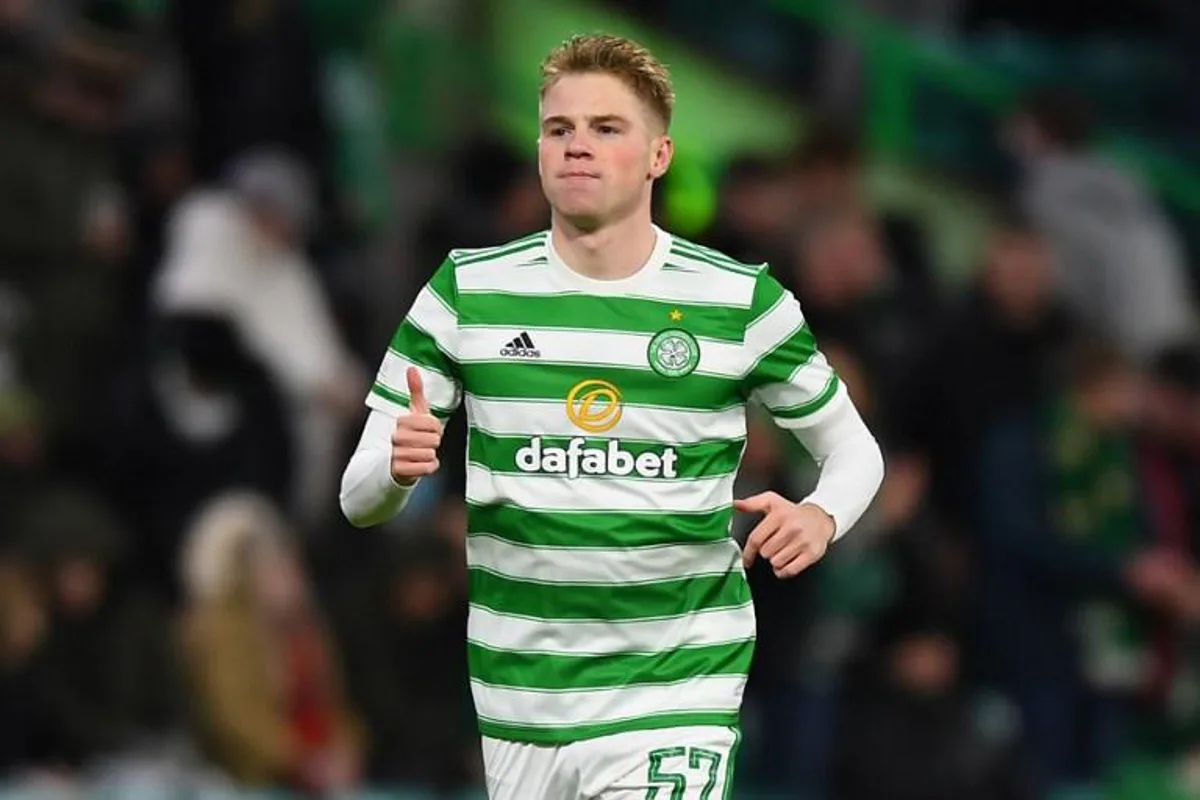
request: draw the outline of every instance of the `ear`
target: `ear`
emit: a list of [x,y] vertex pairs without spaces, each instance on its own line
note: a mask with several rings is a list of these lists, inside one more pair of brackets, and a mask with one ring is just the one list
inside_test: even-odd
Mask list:
[[655,179],[661,178],[668,171],[674,155],[674,144],[672,138],[667,134],[657,137],[653,145],[652,156],[649,174],[648,178]]

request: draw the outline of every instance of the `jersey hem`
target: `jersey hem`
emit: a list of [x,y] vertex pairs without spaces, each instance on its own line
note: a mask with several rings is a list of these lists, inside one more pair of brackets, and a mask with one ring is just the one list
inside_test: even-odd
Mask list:
[[658,729],[707,726],[740,728],[740,717],[738,712],[682,712],[678,713],[656,715],[609,723],[556,727],[533,727],[479,719],[478,730],[482,736],[492,739],[529,744],[556,746],[610,735]]

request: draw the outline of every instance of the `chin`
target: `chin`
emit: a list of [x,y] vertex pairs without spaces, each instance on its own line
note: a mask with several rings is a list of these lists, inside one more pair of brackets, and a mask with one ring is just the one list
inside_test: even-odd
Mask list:
[[585,229],[597,227],[606,216],[602,210],[592,203],[585,203],[568,201],[553,203],[554,210],[559,217],[576,227]]

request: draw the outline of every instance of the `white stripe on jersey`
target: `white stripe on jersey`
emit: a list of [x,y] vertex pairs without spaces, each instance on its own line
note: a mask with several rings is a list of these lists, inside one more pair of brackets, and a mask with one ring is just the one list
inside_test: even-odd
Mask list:
[[660,545],[615,549],[593,548],[542,547],[514,544],[487,533],[472,533],[467,542],[467,560],[469,566],[481,567],[509,578],[546,583],[569,583],[626,585],[707,575],[723,575],[735,568],[740,559],[740,549],[732,539],[701,543]]
[[472,678],[472,688],[478,712],[486,720],[532,726],[578,726],[619,721],[638,717],[686,711],[692,713],[737,711],[747,677],[736,675],[714,675],[694,678],[674,684],[640,685],[609,689],[548,691],[493,687]]
[[728,507],[732,501],[732,492],[735,474],[711,478],[699,478],[674,480],[585,476],[569,479],[562,475],[540,474],[507,474],[493,473],[476,464],[467,464],[467,501],[477,504],[509,504],[528,509],[549,511],[702,513]]
[[681,648],[721,644],[752,639],[755,634],[756,621],[753,604],[738,607],[699,611],[669,618],[618,622],[614,621],[566,620],[545,621],[501,614],[477,605],[472,605],[469,612],[467,637],[471,642],[493,649],[561,654],[652,654]]

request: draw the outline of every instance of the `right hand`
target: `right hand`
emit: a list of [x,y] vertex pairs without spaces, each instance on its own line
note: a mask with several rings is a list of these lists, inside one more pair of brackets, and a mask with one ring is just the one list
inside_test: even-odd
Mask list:
[[392,478],[398,485],[411,486],[422,476],[433,474],[439,467],[437,450],[441,442],[443,428],[441,422],[431,414],[419,371],[414,366],[407,369],[407,381],[410,399],[409,410],[398,417],[392,436],[391,467]]

